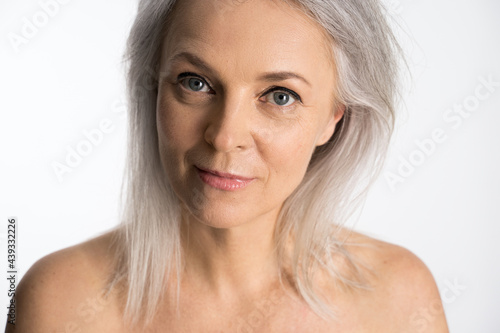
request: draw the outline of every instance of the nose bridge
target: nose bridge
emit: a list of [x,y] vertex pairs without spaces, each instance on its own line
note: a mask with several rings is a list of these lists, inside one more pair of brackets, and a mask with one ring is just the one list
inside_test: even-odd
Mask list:
[[244,91],[236,92],[238,91],[229,92],[228,90],[212,110],[205,133],[205,140],[213,146],[217,151],[228,152],[234,149],[242,149],[247,148],[250,142],[251,114],[251,100],[245,97]]

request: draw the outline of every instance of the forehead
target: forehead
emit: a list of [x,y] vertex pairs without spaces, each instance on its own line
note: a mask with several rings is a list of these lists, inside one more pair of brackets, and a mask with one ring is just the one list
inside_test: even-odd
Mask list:
[[168,61],[175,54],[183,51],[200,54],[206,59],[212,59],[232,68],[239,67],[250,69],[255,66],[277,67],[284,66],[286,70],[294,70],[294,66],[307,71],[325,71],[325,65],[330,69],[334,68],[330,50],[331,42],[323,28],[299,9],[288,4],[281,0],[177,0],[163,43],[162,62]]

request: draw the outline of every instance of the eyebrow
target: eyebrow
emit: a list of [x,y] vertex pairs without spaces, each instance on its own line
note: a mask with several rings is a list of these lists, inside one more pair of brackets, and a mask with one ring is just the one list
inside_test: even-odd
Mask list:
[[212,74],[215,72],[212,69],[207,63],[197,56],[191,53],[187,52],[180,52],[171,57],[168,62],[170,63],[182,60],[186,60],[192,64],[193,65],[203,70]]
[[280,81],[282,81],[294,78],[302,81],[308,85],[311,86],[311,84],[302,76],[298,74],[293,72],[284,71],[281,71],[277,72],[272,72],[266,73],[262,75],[257,79],[262,80],[269,82]]
[[[268,82],[283,81],[289,79],[298,79],[311,86],[310,82],[300,75],[294,72],[286,71],[277,71],[275,72],[269,72],[265,73],[258,77],[258,80],[262,80]],[[191,53],[187,52],[181,52],[176,54],[169,59],[169,62],[174,62],[182,60],[186,60],[195,66],[211,74],[214,74],[214,70],[203,60],[197,56]]]

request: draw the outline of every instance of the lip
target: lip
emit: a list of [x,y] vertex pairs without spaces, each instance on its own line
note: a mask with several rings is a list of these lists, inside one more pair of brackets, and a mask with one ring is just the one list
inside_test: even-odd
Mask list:
[[239,180],[244,181],[248,181],[253,179],[255,178],[245,177],[241,176],[223,172],[212,170],[205,168],[203,168],[196,166],[199,170],[207,172],[223,178]]
[[252,182],[256,178],[250,178],[232,174],[228,173],[221,172],[208,169],[200,168],[196,166],[197,171],[200,178],[203,182],[210,186],[221,190],[228,191],[235,191],[244,188]]

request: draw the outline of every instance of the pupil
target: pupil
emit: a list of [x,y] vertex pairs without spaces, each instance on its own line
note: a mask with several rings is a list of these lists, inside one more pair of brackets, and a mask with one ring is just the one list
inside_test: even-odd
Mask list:
[[287,94],[281,93],[279,94],[275,94],[274,97],[275,102],[279,105],[283,105],[287,104],[289,100],[289,96]]
[[190,79],[189,81],[189,85],[192,90],[197,91],[201,90],[203,86],[203,84],[200,80],[196,79]]

